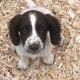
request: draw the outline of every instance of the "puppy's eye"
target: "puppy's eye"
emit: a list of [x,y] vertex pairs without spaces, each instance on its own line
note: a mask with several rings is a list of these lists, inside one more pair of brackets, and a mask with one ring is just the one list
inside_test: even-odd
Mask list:
[[26,32],[27,30],[28,29],[23,29],[22,32]]
[[47,30],[47,26],[40,26],[39,30]]
[[26,27],[25,30],[28,31],[29,31],[29,27]]
[[21,30],[24,32],[25,32],[29,31],[29,27],[25,27]]

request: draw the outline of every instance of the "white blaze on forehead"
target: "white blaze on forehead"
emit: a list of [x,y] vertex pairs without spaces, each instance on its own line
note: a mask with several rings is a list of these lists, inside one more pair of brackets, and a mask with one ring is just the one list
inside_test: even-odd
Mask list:
[[30,14],[30,18],[32,29],[32,34],[35,35],[36,33],[35,26],[36,22],[36,18],[35,14]]

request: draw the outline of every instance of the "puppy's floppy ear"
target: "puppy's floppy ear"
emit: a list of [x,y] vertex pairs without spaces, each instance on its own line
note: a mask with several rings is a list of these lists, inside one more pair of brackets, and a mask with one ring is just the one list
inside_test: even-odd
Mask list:
[[17,15],[13,18],[10,20],[9,27],[9,31],[11,40],[14,45],[18,45],[20,41],[19,31],[19,27],[21,15],[17,14],[19,15]]
[[46,19],[48,24],[48,28],[50,32],[50,36],[51,42],[53,45],[58,45],[60,42],[61,38],[60,34],[61,30],[60,24],[57,18],[52,16],[48,14],[46,14]]

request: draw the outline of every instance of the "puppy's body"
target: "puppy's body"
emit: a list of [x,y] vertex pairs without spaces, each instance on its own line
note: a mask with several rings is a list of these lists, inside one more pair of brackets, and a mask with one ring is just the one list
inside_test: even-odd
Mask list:
[[[16,52],[19,54],[20,58],[18,65],[19,68],[22,69],[26,69],[29,63],[29,58],[43,57],[41,58],[43,58],[43,62],[50,65],[53,64],[54,58],[54,54],[53,56],[51,52],[52,44],[54,45],[58,45],[59,44],[61,39],[60,34],[60,25],[58,20],[54,17],[53,18],[53,14],[48,10],[44,8],[40,7],[39,7],[31,0],[26,0],[29,6],[29,9],[24,11],[21,13],[15,16],[10,22],[9,28],[10,34],[10,35],[12,42],[15,46]],[[50,38],[49,36],[50,34]]]

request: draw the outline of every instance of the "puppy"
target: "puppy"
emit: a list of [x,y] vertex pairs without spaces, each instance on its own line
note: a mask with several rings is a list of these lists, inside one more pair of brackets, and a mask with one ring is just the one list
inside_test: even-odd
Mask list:
[[54,16],[50,11],[42,7],[38,7],[33,1],[34,0],[26,0],[27,4],[29,8],[27,11],[27,9],[23,11],[19,14],[14,17],[10,20],[9,28],[10,36],[11,40],[15,47],[16,51],[20,57],[18,64],[18,68],[22,69],[26,69],[28,66],[30,57],[31,58],[35,58],[42,57],[44,63],[51,65],[53,64],[54,60],[54,56],[51,52],[52,45],[57,45],[59,44],[61,40],[61,36],[60,33],[61,31],[60,24],[57,18],[55,17]]

